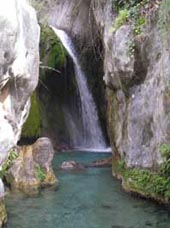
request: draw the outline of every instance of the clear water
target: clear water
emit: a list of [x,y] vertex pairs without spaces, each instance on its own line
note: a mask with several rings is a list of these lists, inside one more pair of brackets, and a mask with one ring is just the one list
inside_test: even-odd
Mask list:
[[[119,181],[115,180],[111,175],[111,170],[108,168],[94,168],[80,171],[56,171],[60,184],[58,191],[43,190],[39,197],[29,198],[22,195],[11,195],[7,197],[6,202],[9,216],[7,228],[148,228],[170,228],[170,214],[168,210],[163,207],[148,201],[133,197],[126,193],[121,189]],[[69,153],[65,154],[60,154],[56,155],[54,163],[55,169],[62,161],[69,160],[75,160],[81,162],[87,163],[93,160],[109,156],[108,154],[84,153]]]
[[72,58],[74,63],[75,69],[75,73],[81,100],[81,107],[82,125],[81,129],[77,129],[78,125],[75,121],[75,119],[70,112],[70,116],[66,116],[69,121],[67,121],[69,126],[70,134],[74,136],[72,139],[74,148],[80,147],[87,148],[94,148],[99,149],[106,148],[106,145],[101,128],[100,127],[97,109],[92,95],[88,87],[86,76],[83,71],[81,67],[79,59],[72,41],[65,31],[52,27],[52,28],[56,34],[60,39],[64,46],[67,50],[69,54]]

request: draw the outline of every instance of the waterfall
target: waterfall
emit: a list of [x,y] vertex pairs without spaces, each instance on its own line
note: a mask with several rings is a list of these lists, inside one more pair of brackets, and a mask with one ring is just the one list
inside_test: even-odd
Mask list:
[[[74,147],[79,148],[84,148],[88,149],[93,148],[98,150],[102,149],[106,149],[106,145],[101,128],[100,128],[98,115],[96,106],[87,84],[86,76],[82,70],[80,63],[78,59],[77,54],[71,39],[70,38],[66,33],[65,31],[57,29],[51,26],[54,31],[61,41],[66,49],[73,60],[74,65],[75,69],[75,73],[78,87],[80,95],[81,105],[82,120],[82,124],[83,126],[81,130],[79,130],[78,136],[79,140],[74,139]],[[74,131],[72,135],[75,135],[75,123],[74,124],[72,119],[71,122],[70,126],[74,126],[70,131]]]

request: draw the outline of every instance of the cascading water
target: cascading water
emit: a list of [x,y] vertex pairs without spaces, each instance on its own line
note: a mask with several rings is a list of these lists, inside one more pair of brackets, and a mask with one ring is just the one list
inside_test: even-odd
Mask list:
[[[82,120],[83,130],[82,128],[80,133],[79,131],[79,137],[78,135],[79,140],[74,139],[74,147],[79,148],[93,148],[98,150],[102,150],[106,149],[106,145],[99,123],[98,115],[95,103],[93,98],[88,88],[86,77],[83,71],[82,71],[80,63],[77,57],[77,55],[73,44],[69,36],[62,30],[56,29],[55,27],[51,26],[54,31],[61,41],[66,49],[73,60],[75,68],[75,70],[76,78],[80,95],[81,103]],[[71,131],[76,131],[75,129],[75,125],[71,119],[72,123],[72,124],[71,124],[74,128],[71,128]]]

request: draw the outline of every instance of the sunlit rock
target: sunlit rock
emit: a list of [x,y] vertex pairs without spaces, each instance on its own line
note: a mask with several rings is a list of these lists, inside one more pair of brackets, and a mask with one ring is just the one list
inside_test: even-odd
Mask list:
[[39,27],[37,23],[35,12],[31,6],[29,6],[25,0],[8,0],[4,1],[1,1],[0,6],[0,79],[0,150],[0,164],[4,161],[10,148],[16,144],[20,136],[22,126],[27,117],[29,110],[29,98],[32,92],[36,87],[38,80],[39,51]]
[[[26,0],[6,0],[0,2],[0,169],[2,164],[6,159],[9,151],[17,142],[20,136],[22,126],[26,119],[28,114],[30,105],[29,98],[36,86],[38,81],[39,51],[39,27],[37,21],[35,12],[33,8],[29,6]],[[2,181],[0,179],[0,195],[1,199],[0,206],[0,227],[6,220],[6,215],[5,208],[3,203],[4,189]]]
[[12,166],[9,170],[6,176],[7,181],[10,185],[13,190],[17,189],[29,195],[36,194],[39,192],[40,187],[52,186],[55,187],[57,186],[57,180],[55,176],[51,167],[52,160],[54,155],[54,150],[50,140],[47,138],[40,138],[32,145],[28,146],[18,147],[18,154],[19,154],[18,158],[14,161]]

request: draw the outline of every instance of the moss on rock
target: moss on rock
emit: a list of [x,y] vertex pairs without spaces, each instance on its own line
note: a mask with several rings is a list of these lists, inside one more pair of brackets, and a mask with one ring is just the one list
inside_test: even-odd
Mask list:
[[36,92],[34,92],[31,98],[31,106],[30,113],[27,120],[24,125],[22,131],[22,137],[25,138],[38,138],[36,137],[40,136],[41,130],[41,126],[40,111],[39,102],[37,97]]
[[57,66],[57,68],[60,68],[64,66],[66,62],[66,59],[67,53],[60,41],[57,37],[53,30],[48,26],[43,26],[42,24],[41,28],[41,32],[40,49],[40,53],[42,64],[43,64],[49,67],[54,68]]
[[0,202],[0,228],[7,222],[7,214],[4,202],[5,201],[1,199]]
[[54,174],[53,170],[52,169],[52,162],[54,154],[54,150],[51,141],[47,138],[40,138],[32,145],[20,147],[17,147],[18,151],[18,156],[14,161],[12,165],[8,171],[5,176],[7,182],[10,186],[13,191],[18,190],[30,195],[38,194],[41,187],[57,187],[58,183],[58,181]]
[[128,168],[125,162],[122,158],[122,160],[116,159],[114,157],[112,166],[113,170],[113,174],[117,177],[122,180],[122,187],[128,192],[135,193],[146,198],[149,198],[162,203],[169,204],[170,202],[170,178],[163,174],[161,170],[159,169],[155,170],[151,170],[142,168]]

